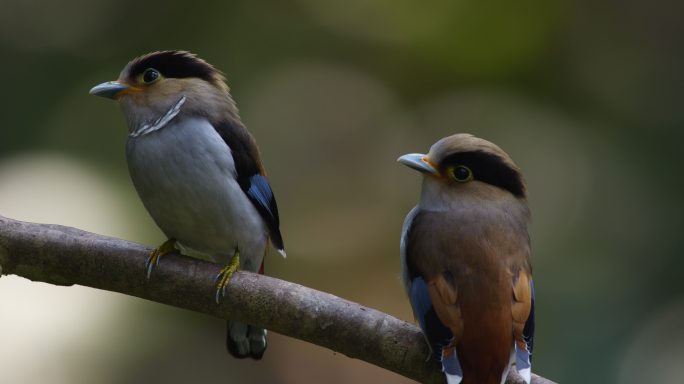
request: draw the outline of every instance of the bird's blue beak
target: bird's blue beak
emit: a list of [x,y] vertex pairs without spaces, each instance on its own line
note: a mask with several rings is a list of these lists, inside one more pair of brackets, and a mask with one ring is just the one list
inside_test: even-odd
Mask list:
[[418,154],[414,153],[401,156],[397,160],[398,162],[421,172],[435,175],[439,174],[436,168],[431,164],[427,155],[423,154]]
[[125,84],[121,83],[117,81],[110,81],[94,86],[89,92],[90,94],[107,98],[113,99],[121,92],[129,88],[129,86]]

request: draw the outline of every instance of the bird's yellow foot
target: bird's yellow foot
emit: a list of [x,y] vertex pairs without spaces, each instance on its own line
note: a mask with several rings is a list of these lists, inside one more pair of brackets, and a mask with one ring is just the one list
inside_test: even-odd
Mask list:
[[224,267],[221,270],[217,275],[215,280],[217,284],[216,289],[215,298],[217,305],[220,301],[220,298],[224,297],[226,288],[231,278],[235,271],[237,271],[240,265],[239,256],[239,251],[236,247],[236,249],[233,256],[228,264]]
[[156,249],[151,252],[147,260],[146,265],[147,274],[146,275],[149,281],[153,268],[159,263],[159,259],[163,256],[176,250],[176,240],[172,238],[167,240],[161,245]]

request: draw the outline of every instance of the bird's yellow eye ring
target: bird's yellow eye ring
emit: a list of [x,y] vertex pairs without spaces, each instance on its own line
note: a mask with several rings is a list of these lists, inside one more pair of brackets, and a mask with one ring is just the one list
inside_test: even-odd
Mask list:
[[161,78],[161,74],[156,69],[152,68],[149,68],[145,70],[141,76],[141,79],[144,84],[151,84],[157,81]]
[[474,179],[473,173],[469,167],[462,165],[456,165],[458,166],[448,167],[448,173],[449,177],[458,182],[466,182],[470,181]]

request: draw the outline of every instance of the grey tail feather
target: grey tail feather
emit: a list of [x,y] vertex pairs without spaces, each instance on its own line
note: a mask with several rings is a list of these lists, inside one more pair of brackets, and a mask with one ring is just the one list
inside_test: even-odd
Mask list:
[[250,358],[257,360],[261,360],[267,347],[266,338],[266,330],[235,321],[227,321],[227,331],[226,344],[228,352],[234,357],[239,359]]

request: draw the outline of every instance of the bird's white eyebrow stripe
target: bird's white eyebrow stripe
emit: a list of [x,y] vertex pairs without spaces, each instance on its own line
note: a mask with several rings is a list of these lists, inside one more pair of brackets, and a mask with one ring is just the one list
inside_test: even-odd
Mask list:
[[167,125],[180,111],[181,106],[185,103],[187,97],[182,96],[167,112],[152,123],[145,124],[139,128],[129,134],[129,136],[133,138],[151,133],[160,129]]

